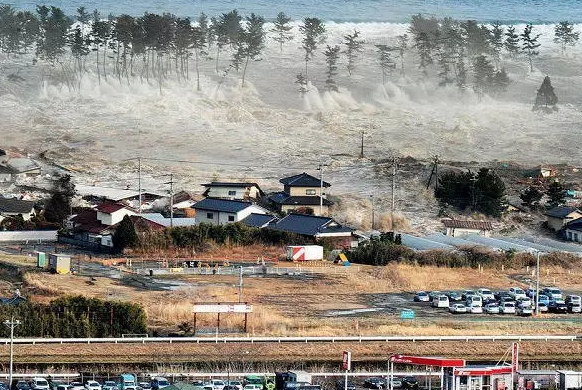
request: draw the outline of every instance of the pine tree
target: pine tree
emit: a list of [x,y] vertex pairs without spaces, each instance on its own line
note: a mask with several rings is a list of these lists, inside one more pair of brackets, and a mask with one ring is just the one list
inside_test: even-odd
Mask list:
[[456,64],[456,81],[455,83],[461,93],[466,89],[467,79],[467,71],[466,69],[464,57],[460,57]]
[[293,35],[291,31],[293,27],[290,24],[291,18],[287,16],[284,12],[279,12],[274,22],[273,23],[274,27],[270,31],[274,33],[273,39],[279,44],[281,54],[283,51],[283,44],[293,39]]
[[129,216],[126,215],[117,227],[114,234],[112,238],[113,243],[115,248],[121,252],[126,248],[131,248],[136,247],[139,243],[139,238],[136,231],[134,224]]
[[208,53],[206,52],[207,42],[206,40],[207,36],[207,32],[200,24],[197,26],[193,27],[192,31],[191,42],[191,48],[194,50],[195,64],[197,83],[197,91],[201,91],[200,80],[200,74],[199,65],[202,58],[206,57]]
[[503,35],[504,37],[504,28],[498,23],[496,23],[492,26],[490,38],[491,48],[492,55],[494,60],[496,69],[499,69],[500,65],[501,53],[504,46]]
[[382,81],[383,85],[385,84],[386,76],[391,76],[393,71],[396,67],[396,64],[392,58],[391,53],[395,49],[387,45],[376,45],[378,55],[379,63],[382,73]]
[[553,87],[549,76],[546,76],[537,92],[536,100],[533,109],[534,111],[542,109],[547,112],[552,110],[556,110],[555,104],[556,106],[558,100]]
[[511,25],[507,28],[507,32],[504,34],[506,38],[504,44],[506,50],[513,59],[519,54],[519,36],[516,32],[515,26]]
[[532,34],[533,26],[529,23],[524,29],[523,33],[520,36],[522,43],[522,49],[528,57],[530,66],[530,71],[534,72],[533,71],[533,57],[540,53],[536,49],[540,47],[538,40],[541,34],[538,34],[534,36]]
[[578,41],[580,36],[580,32],[574,31],[574,27],[572,23],[568,21],[560,21],[555,27],[555,31],[554,42],[561,45],[562,56],[564,55],[567,46],[574,46]]
[[265,40],[265,33],[263,27],[265,22],[263,17],[251,13],[250,17],[247,17],[245,27],[241,30],[239,47],[236,55],[243,59],[244,63],[242,78],[242,86],[245,86],[245,78],[248,65],[250,60],[255,61],[261,60],[259,57],[265,46],[264,42]]
[[484,54],[474,57],[473,64],[474,79],[473,88],[477,94],[480,102],[484,94],[490,91],[494,75],[494,67]]
[[533,210],[539,206],[539,202],[543,196],[543,193],[536,188],[537,187],[530,186],[519,196],[522,201],[522,205],[526,206]]
[[304,57],[305,63],[305,70],[304,77],[308,77],[307,67],[308,63],[312,58],[317,47],[321,44],[325,42],[325,27],[322,21],[317,18],[308,18],[310,17],[304,19],[303,24],[299,28],[300,32],[303,34],[302,47],[305,53]]
[[549,198],[548,206],[551,208],[559,206],[564,204],[565,196],[566,198],[566,190],[561,183],[557,181],[553,181],[548,187],[546,194]]
[[63,225],[66,219],[71,213],[71,201],[75,193],[75,188],[70,175],[62,175],[53,185],[51,197],[45,207],[44,216],[47,221]]
[[327,77],[325,82],[327,91],[338,91],[337,85],[335,81],[335,77],[337,76],[337,62],[339,58],[340,51],[340,47],[336,45],[332,47],[327,44],[327,48],[324,53],[326,60],[327,67],[326,72]]
[[408,37],[407,33],[402,35],[398,35],[397,38],[397,45],[400,61],[401,76],[405,76],[404,57],[405,53],[408,48]]
[[356,67],[355,63],[359,54],[363,51],[364,40],[358,39],[360,35],[360,31],[354,30],[354,32],[350,34],[344,35],[344,44],[346,48],[344,52],[346,54],[348,62],[347,63],[347,68],[349,75],[353,75],[352,74]]
[[308,93],[307,84],[307,80],[303,73],[298,73],[296,76],[295,84],[297,84],[299,89],[299,91],[303,97],[307,91]]
[[511,81],[506,72],[504,68],[501,68],[501,70],[495,72],[492,82],[492,88],[494,92],[498,93],[498,94],[506,91],[508,86]]
[[463,36],[466,46],[468,56],[471,58],[478,55],[488,55],[491,51],[490,43],[491,39],[490,32],[484,25],[478,25],[475,20],[468,20],[460,24],[463,32]]

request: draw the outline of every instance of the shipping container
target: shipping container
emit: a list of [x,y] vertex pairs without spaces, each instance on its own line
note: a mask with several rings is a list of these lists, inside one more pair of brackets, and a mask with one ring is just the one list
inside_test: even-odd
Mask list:
[[323,260],[323,247],[318,245],[305,245],[301,246],[287,246],[287,260],[292,261],[308,261]]

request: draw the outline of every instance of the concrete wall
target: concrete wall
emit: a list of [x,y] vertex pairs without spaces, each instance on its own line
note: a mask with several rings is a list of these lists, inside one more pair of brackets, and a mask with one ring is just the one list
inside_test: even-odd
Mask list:
[[135,213],[130,210],[124,208],[114,212],[110,214],[97,211],[97,218],[102,224],[110,226],[121,222],[126,215],[134,215]]
[[[242,210],[237,213],[232,213],[222,212],[211,210],[197,209],[195,218],[196,224],[203,223],[208,223],[217,225],[221,225],[238,222],[245,218],[252,213],[259,214],[266,214],[265,210],[255,205],[252,205]],[[210,219],[208,214],[212,214]]]
[[[206,196],[213,198],[218,198],[236,200],[243,200],[249,198],[255,199],[259,197],[259,192],[257,188],[253,186],[248,188],[246,187],[213,187],[215,186],[209,188],[208,195]],[[234,192],[234,194],[230,193]]]
[[487,237],[491,236],[490,235],[490,231],[477,229],[459,228],[447,228],[446,235],[454,237],[465,237],[469,235],[476,234]]
[[287,212],[298,209],[299,208],[309,207],[313,209],[314,211],[314,215],[320,216],[321,215],[328,215],[328,206],[324,205],[322,209],[323,213],[324,214],[320,214],[320,206],[318,205],[311,206],[295,205],[282,205],[281,207],[281,211],[283,212]]
[[57,231],[51,230],[46,231],[4,231],[0,232],[0,242],[27,242],[25,241],[38,242],[40,241],[45,242],[57,242]]

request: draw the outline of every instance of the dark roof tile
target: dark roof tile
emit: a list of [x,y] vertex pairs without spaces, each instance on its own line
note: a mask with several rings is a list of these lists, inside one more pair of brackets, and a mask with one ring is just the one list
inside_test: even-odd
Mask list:
[[234,200],[227,200],[210,198],[206,198],[198,202],[192,206],[195,209],[216,211],[225,212],[235,213],[245,209],[248,207],[254,205],[250,202]]
[[252,213],[241,221],[248,226],[255,227],[259,227],[257,228],[263,227],[277,220],[277,218],[271,215],[265,214],[260,214]]
[[3,213],[20,214],[28,214],[33,210],[35,202],[15,199],[0,198],[0,213],[5,212]]
[[553,208],[545,213],[546,216],[558,218],[565,218],[570,214],[573,212],[579,212],[577,208],[573,207],[558,206]]
[[485,221],[461,220],[449,219],[445,219],[441,221],[445,227],[450,228],[472,229],[481,230],[492,230],[493,228],[491,222]]
[[[293,187],[319,187],[321,184],[321,179],[314,177],[304,172],[297,175],[290,176],[282,179],[279,181],[286,186]],[[324,181],[323,183],[323,187],[329,187],[332,185]]]

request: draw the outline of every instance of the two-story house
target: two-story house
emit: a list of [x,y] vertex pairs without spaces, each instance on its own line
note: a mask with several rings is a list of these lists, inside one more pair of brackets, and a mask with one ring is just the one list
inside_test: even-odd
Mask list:
[[198,202],[192,206],[196,210],[195,218],[196,224],[204,223],[208,223],[216,225],[224,225],[224,224],[240,222],[251,214],[268,214],[267,210],[250,202],[237,200],[231,200],[207,198]]
[[312,211],[314,215],[328,215],[329,207],[334,204],[326,198],[326,189],[332,185],[304,172],[300,174],[284,178],[280,180],[284,187],[283,191],[270,195],[269,200],[279,211],[285,213],[295,210],[303,212],[308,211]]
[[212,182],[201,185],[207,188],[202,195],[208,198],[213,198],[235,200],[256,201],[265,195],[257,183],[245,182]]

